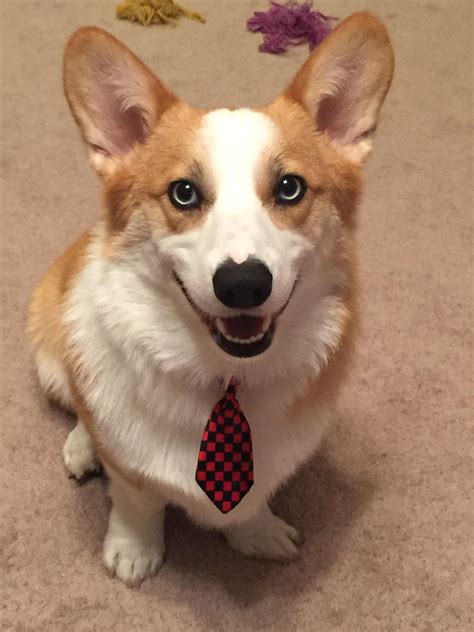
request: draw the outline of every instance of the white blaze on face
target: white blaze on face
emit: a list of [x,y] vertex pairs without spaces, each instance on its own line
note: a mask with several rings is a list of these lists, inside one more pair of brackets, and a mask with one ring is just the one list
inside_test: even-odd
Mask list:
[[223,308],[212,292],[212,278],[218,266],[229,258],[240,264],[249,257],[256,257],[265,263],[273,275],[273,292],[262,309],[269,316],[282,307],[290,295],[297,273],[294,263],[306,245],[305,240],[294,232],[280,229],[274,224],[257,193],[256,184],[257,173],[270,168],[272,157],[278,155],[279,131],[272,119],[264,114],[246,109],[231,111],[222,109],[214,111],[204,116],[198,135],[201,155],[205,157],[203,166],[206,178],[212,185],[215,192],[215,203],[209,211],[206,221],[198,228],[184,235],[169,238],[168,251],[174,249],[177,256],[178,272],[195,302],[206,311],[216,315],[222,312]]
[[222,240],[220,245],[214,243],[214,254],[217,265],[229,256],[239,262],[257,254],[259,243],[262,239],[267,218],[262,212],[262,204],[257,194],[255,179],[259,165],[276,141],[277,131],[272,121],[266,115],[248,110],[220,110],[209,113],[203,120],[202,138],[213,182],[216,189],[216,200],[209,228]]

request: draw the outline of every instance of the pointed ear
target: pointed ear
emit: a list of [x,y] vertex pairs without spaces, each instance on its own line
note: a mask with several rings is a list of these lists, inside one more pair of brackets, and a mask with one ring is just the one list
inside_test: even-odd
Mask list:
[[393,49],[385,26],[375,17],[368,13],[355,13],[340,24],[311,55],[294,78],[284,95],[300,104],[314,117],[318,130],[327,134],[335,146],[348,158],[354,162],[361,163],[371,151],[379,111],[391,83],[394,65]]
[[111,174],[138,143],[144,143],[161,116],[177,99],[127,47],[102,29],[86,26],[76,31],[67,44],[64,56],[64,84],[66,96],[75,119],[88,146],[92,165],[102,175]]

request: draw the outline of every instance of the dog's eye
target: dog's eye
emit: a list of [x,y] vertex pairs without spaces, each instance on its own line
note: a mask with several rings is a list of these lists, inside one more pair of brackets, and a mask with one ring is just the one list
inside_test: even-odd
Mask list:
[[198,188],[191,182],[187,180],[179,180],[171,183],[168,190],[169,199],[174,206],[178,209],[185,210],[199,207],[202,200],[201,194]]
[[280,179],[277,183],[275,191],[275,197],[278,204],[289,205],[298,203],[305,195],[307,188],[305,180],[299,176],[290,174],[287,174]]

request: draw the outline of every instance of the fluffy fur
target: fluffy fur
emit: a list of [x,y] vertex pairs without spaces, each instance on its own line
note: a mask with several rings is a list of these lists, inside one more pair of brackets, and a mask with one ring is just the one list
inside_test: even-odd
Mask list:
[[[163,517],[167,503],[180,504],[197,522],[223,530],[231,546],[247,554],[286,560],[296,555],[297,532],[271,513],[267,503],[272,495],[318,447],[333,400],[344,373],[355,322],[354,212],[360,191],[360,164],[370,149],[378,114],[393,72],[393,53],[384,26],[370,14],[356,14],[341,24],[305,64],[286,92],[263,110],[195,110],[178,100],[122,43],[98,28],[81,29],[70,39],[65,52],[65,91],[88,148],[93,166],[104,179],[104,213],[97,226],[79,239],[53,266],[34,293],[28,323],[40,381],[46,393],[77,412],[79,422],[63,448],[66,467],[77,478],[97,467],[97,457],[109,473],[113,505],[102,557],[107,568],[131,586],[158,570],[164,555]],[[250,492],[230,514],[220,514],[193,480],[201,436],[207,417],[232,375],[240,380],[239,399],[252,428],[255,482]],[[227,317],[240,313],[218,302],[211,281],[217,266],[229,257],[238,263],[257,254],[273,274],[273,290],[266,303],[248,313],[276,319],[275,339],[266,352],[246,360],[227,355],[213,340],[204,316]],[[179,178],[191,179],[200,186],[204,201],[201,209],[182,212],[169,203],[168,184]],[[284,173],[296,173],[305,178],[309,189],[299,204],[281,208],[274,200],[275,180]],[[175,274],[182,280],[192,305],[176,281]]]

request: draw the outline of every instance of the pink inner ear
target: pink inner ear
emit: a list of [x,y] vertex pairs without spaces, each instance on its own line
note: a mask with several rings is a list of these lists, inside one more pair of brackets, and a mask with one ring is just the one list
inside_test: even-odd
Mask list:
[[136,143],[144,143],[150,131],[145,112],[147,93],[147,84],[137,72],[133,72],[127,64],[119,57],[112,57],[101,49],[91,54],[90,63],[90,79],[84,86],[84,100],[88,105],[93,124],[98,129],[103,140],[101,144],[101,150],[110,155],[122,155],[128,153]]
[[361,128],[363,124],[362,118],[361,104],[365,101],[364,86],[361,81],[362,69],[351,59],[338,60],[339,64],[336,73],[335,80],[332,85],[332,93],[325,96],[320,100],[317,113],[317,128],[326,133],[339,144],[344,145],[352,143],[363,133],[369,131]]
[[331,95],[322,99],[319,105],[317,119],[317,126],[320,131],[325,132],[329,135],[331,139],[342,141],[342,139],[346,136],[347,130],[345,125],[344,108],[342,101],[336,96]]
[[141,109],[134,105],[126,106],[112,86],[103,85],[96,97],[96,102],[91,113],[94,124],[99,128],[105,141],[102,150],[111,155],[123,155],[130,151],[136,143],[141,143],[145,142],[149,129]]
[[132,106],[125,110],[120,110],[120,103],[111,100],[101,113],[101,123],[108,146],[102,148],[108,153],[114,155],[121,154],[125,154],[131,150],[136,143],[141,143],[145,142],[149,130],[142,113],[138,107]]

